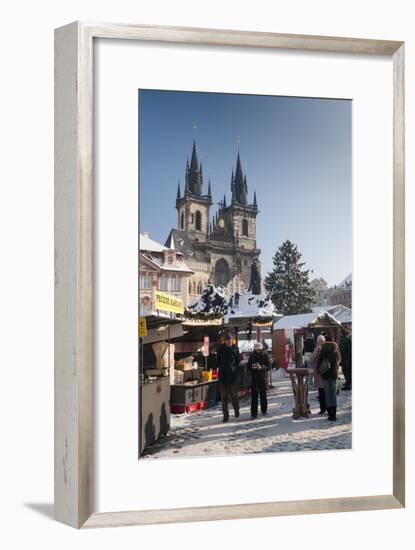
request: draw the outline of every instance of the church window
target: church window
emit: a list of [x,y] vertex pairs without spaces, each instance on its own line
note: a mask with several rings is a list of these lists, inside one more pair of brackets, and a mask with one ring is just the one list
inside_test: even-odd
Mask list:
[[248,235],[248,221],[247,219],[243,219],[242,224],[242,235],[247,237]]
[[230,279],[230,272],[228,262],[223,258],[222,258],[216,262],[215,269],[215,282],[216,286],[226,286]]
[[193,294],[196,294],[196,283],[197,282],[193,281]]
[[191,222],[193,225],[194,221],[194,215],[192,212],[191,217]]
[[182,211],[181,216],[181,221],[180,223],[181,229],[184,229],[184,214]]
[[198,294],[202,294],[203,289],[202,284],[203,283],[199,282],[197,288],[197,292]]
[[200,211],[196,211],[196,230],[201,230],[201,217],[202,219],[201,213]]

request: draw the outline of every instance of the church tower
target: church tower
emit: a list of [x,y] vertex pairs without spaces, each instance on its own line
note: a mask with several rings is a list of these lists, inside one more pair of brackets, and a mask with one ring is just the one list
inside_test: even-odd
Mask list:
[[237,275],[241,277],[246,287],[250,285],[251,263],[259,258],[260,251],[257,247],[256,238],[256,218],[259,212],[257,203],[256,192],[253,196],[253,202],[249,205],[248,196],[248,187],[246,174],[243,173],[240,155],[238,150],[235,171],[232,171],[231,182],[231,204],[227,204],[225,195],[219,206],[219,209],[213,220],[212,230],[208,241],[213,246],[219,242],[231,244],[231,250],[226,254],[218,255],[215,265],[213,278],[216,284],[226,285],[229,280]]
[[178,228],[186,231],[192,235],[195,240],[202,242],[207,239],[209,231],[209,221],[210,207],[212,204],[212,196],[211,183],[209,181],[207,194],[203,194],[203,174],[202,163],[199,163],[195,141],[194,140],[190,164],[187,160],[185,175],[185,182],[184,193],[182,196],[179,182],[178,187],[176,201],[176,208],[178,212]]
[[254,193],[252,204],[248,204],[248,187],[246,174],[243,173],[239,152],[238,151],[235,172],[232,171],[231,182],[231,204],[227,206],[225,196],[218,213],[218,222],[214,224],[225,231],[232,239],[236,244],[246,250],[256,250],[256,219],[258,212],[256,193]]

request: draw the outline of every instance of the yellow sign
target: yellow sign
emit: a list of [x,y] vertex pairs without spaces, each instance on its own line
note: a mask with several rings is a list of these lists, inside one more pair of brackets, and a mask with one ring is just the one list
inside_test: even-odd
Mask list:
[[142,317],[140,317],[139,322],[139,336],[142,337],[146,337],[147,335],[147,328],[146,319]]
[[163,293],[159,291],[155,291],[155,309],[158,310],[166,311],[180,314],[184,314],[184,310],[183,301],[179,298]]

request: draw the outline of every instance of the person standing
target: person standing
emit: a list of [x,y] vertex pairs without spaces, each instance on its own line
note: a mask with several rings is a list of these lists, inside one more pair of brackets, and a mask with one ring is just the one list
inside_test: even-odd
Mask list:
[[339,347],[330,334],[326,338],[326,342],[322,345],[317,365],[317,370],[321,377],[325,395],[325,398],[329,421],[336,421],[337,405],[337,399],[336,395],[337,391],[337,384],[338,370],[341,358]]
[[267,374],[271,367],[269,358],[261,342],[255,342],[253,352],[248,361],[247,367],[251,374],[251,418],[253,419],[257,418],[258,410],[258,393],[259,395],[262,415],[266,415],[268,406],[267,399]]
[[344,375],[345,379],[345,384],[342,389],[349,392],[352,388],[352,359],[351,338],[349,333],[346,328],[342,327],[340,337],[339,345],[341,357],[341,361],[342,371]]
[[318,364],[321,350],[323,344],[325,344],[326,340],[324,335],[321,334],[317,336],[316,346],[311,356],[311,361],[315,369],[314,380],[315,387],[317,388],[318,393],[318,397],[320,408],[319,414],[325,414],[326,410],[326,404],[325,393],[322,379],[318,372],[316,368]]
[[239,365],[239,352],[237,346],[232,346],[232,335],[228,332],[225,336],[225,343],[219,346],[217,353],[218,368],[219,370],[218,376],[223,415],[223,422],[227,422],[229,418],[228,398],[231,400],[236,419],[239,417],[238,379]]

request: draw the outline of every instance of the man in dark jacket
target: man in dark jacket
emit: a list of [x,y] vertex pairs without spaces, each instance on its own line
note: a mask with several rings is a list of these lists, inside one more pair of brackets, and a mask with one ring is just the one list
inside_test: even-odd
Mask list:
[[256,342],[254,345],[254,350],[248,361],[247,367],[251,374],[252,379],[251,388],[251,416],[253,420],[257,417],[258,409],[258,392],[260,397],[261,409],[262,414],[266,416],[267,410],[267,397],[266,393],[267,387],[267,372],[271,367],[269,358],[261,342]]
[[[317,371],[320,371],[324,390],[329,421],[336,421],[337,403],[336,392],[337,394],[337,384],[338,370],[341,358],[339,347],[330,334],[326,338],[326,342],[322,345],[317,366]],[[321,370],[323,362],[326,363],[329,368],[324,373]]]
[[238,379],[239,365],[239,351],[237,347],[232,345],[232,335],[228,333],[225,336],[225,343],[220,346],[217,351],[217,358],[219,370],[218,376],[223,415],[223,422],[227,422],[229,418],[228,399],[231,399],[236,419],[239,417]]

